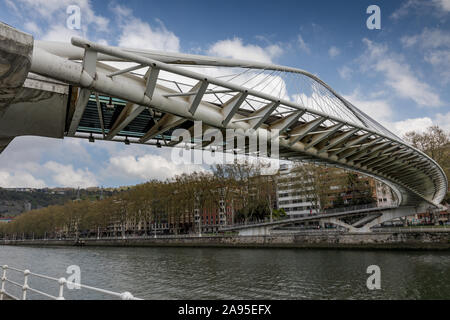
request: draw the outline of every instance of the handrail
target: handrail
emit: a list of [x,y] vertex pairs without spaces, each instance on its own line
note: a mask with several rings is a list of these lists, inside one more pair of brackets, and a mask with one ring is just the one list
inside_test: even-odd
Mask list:
[[397,208],[397,206],[393,206],[379,207],[375,204],[367,204],[365,205],[358,205],[333,209],[328,209],[318,212],[306,213],[293,216],[292,215],[288,215],[284,217],[276,219],[273,219],[273,221],[267,220],[262,220],[246,221],[237,223],[230,225],[221,226],[221,231],[225,231],[229,229],[233,229],[239,227],[262,225],[278,224],[291,221],[296,222],[301,220],[305,220],[305,218],[311,218],[311,220],[314,220],[326,217],[328,215],[345,214],[343,215],[350,214],[367,213],[367,211],[379,211]]
[[[68,282],[64,277],[58,278],[47,276],[42,274],[34,273],[27,269],[23,270],[6,265],[2,265],[3,270],[1,279],[0,300],[7,298],[15,300],[27,300],[27,295],[28,291],[33,292],[51,299],[54,300],[65,300],[64,293],[64,287]],[[31,275],[35,277],[53,281],[57,283],[59,287],[58,296],[54,296],[29,286],[28,280]],[[98,288],[81,284],[73,284],[77,287],[82,288],[116,297],[122,300],[142,300],[142,299],[135,297],[128,291],[120,293],[108,290]],[[23,285],[7,278],[7,269],[24,275],[24,280]],[[6,291],[5,287],[6,283],[22,288],[22,297],[17,297]]]

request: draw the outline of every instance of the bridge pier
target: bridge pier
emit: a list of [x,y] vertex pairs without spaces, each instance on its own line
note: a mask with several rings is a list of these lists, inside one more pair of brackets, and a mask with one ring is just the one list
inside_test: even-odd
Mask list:
[[262,226],[260,227],[250,228],[242,229],[238,230],[239,237],[240,236],[265,236],[270,235],[270,230],[274,228],[273,226]]
[[388,221],[398,218],[400,218],[415,214],[419,212],[425,212],[427,205],[422,203],[419,207],[400,207],[383,211],[381,213],[378,217],[366,217],[358,221],[352,225],[350,225],[342,221],[337,218],[328,218],[324,219],[324,221],[340,226],[345,227],[348,232],[371,232],[371,228]]
[[320,221],[324,223],[329,223],[346,228],[348,232],[357,232],[357,228],[340,220],[337,218],[324,218]]
[[[321,227],[324,227],[325,223],[329,223],[335,225],[345,228],[347,232],[356,233],[363,233],[372,232],[371,228],[383,223],[394,219],[416,214],[420,212],[425,212],[428,206],[426,203],[423,203],[416,207],[408,206],[410,207],[385,208],[387,209],[378,208],[377,212],[372,211],[360,212],[350,212],[343,214],[317,215],[318,216],[284,220],[261,224],[230,227],[226,229],[230,231],[233,230],[237,231],[240,236],[266,236],[271,234],[271,230],[277,227],[288,225],[298,222],[311,221],[318,221]],[[362,213],[367,213],[367,215],[351,224],[348,223],[340,219],[356,214],[360,215]]]
[[0,55],[0,116],[16,97],[16,96],[21,90],[30,69],[32,56],[33,46],[34,41],[32,36],[0,22],[0,43],[1,41]]

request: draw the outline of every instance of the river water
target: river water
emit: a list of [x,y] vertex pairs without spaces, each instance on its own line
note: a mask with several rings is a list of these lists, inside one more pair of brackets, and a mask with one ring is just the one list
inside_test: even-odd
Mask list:
[[[136,296],[146,299],[450,299],[450,251],[385,251],[339,250],[273,249],[205,248],[130,248],[94,247],[28,247],[0,246],[0,263],[58,278],[67,277],[66,268],[72,264],[81,268],[81,283],[119,292],[130,291]],[[366,272],[369,265],[379,265],[381,272],[381,290],[371,290],[367,288],[366,281],[369,276]],[[68,299],[104,299],[104,296],[81,289],[82,290],[66,290]],[[33,287],[57,295],[58,287],[48,281],[31,278],[29,283]],[[23,282],[23,276],[8,271],[8,277]],[[7,284],[7,290],[13,291],[12,286]],[[30,294],[30,299],[37,296]]]

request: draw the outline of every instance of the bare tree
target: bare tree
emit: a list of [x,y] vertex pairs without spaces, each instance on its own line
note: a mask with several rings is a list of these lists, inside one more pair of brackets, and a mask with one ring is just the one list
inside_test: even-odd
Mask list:
[[[438,126],[431,126],[427,128],[425,132],[420,132],[412,131],[405,134],[404,139],[414,147],[424,152],[438,163],[442,168],[447,176],[450,177],[450,133],[445,131]],[[448,191],[444,201],[450,204],[450,194]]]

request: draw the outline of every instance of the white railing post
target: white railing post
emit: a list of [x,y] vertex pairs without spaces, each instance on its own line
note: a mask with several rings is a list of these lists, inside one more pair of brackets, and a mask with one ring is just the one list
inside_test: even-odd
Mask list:
[[8,267],[7,265],[4,265],[2,266],[3,272],[2,276],[1,281],[2,279],[0,295],[0,300],[3,300],[5,291],[6,276],[6,271]]
[[124,292],[120,294],[120,298],[123,300],[133,300],[134,298],[134,297],[131,293],[126,291],[127,292]]
[[28,282],[28,277],[30,273],[31,272],[27,269],[25,270],[24,271],[24,284],[22,288],[23,291],[22,300],[26,300],[27,294],[27,290],[29,289]]
[[59,279],[58,282],[60,286],[59,289],[59,294],[57,298],[57,300],[65,300],[63,293],[64,293],[64,286],[66,282],[66,279],[63,277]]
[[[3,270],[1,281],[0,301],[7,297],[16,300],[20,300],[20,298],[12,295],[6,292],[5,287],[6,282],[9,282],[14,285],[22,288],[23,292],[22,295],[22,299],[25,300],[27,299],[27,293],[30,291],[54,300],[65,300],[64,293],[64,287],[67,283],[67,280],[63,277],[59,279],[40,274],[33,273],[28,270],[22,270],[4,265],[1,267]],[[53,281],[59,283],[59,292],[57,296],[55,296],[31,287],[29,284],[29,277],[34,277],[32,276]],[[122,300],[143,300],[133,296],[130,292],[126,292],[120,293],[93,287],[80,284],[76,284],[76,286],[97,292],[113,296]],[[6,278],[6,273],[7,269],[20,273],[24,275],[24,282],[22,287],[19,283],[15,282]]]

